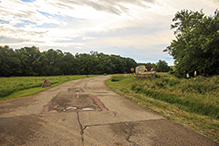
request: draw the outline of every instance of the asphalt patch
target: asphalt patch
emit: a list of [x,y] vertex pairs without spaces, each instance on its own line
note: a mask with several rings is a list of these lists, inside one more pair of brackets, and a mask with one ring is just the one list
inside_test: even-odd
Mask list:
[[[58,93],[48,104],[44,106],[43,111],[40,113],[52,113],[69,112],[88,111],[103,111],[107,110],[103,104],[97,97],[88,95],[89,94],[84,93],[82,89],[68,88],[68,90],[67,91]],[[82,92],[78,92],[78,91],[82,91]],[[75,91],[77,92],[72,92]]]

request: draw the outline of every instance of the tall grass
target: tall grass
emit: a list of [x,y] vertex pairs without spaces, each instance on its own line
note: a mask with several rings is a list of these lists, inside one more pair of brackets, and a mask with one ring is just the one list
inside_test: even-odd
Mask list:
[[132,82],[130,83],[130,87],[134,92],[143,94],[149,97],[163,101],[173,104],[182,109],[186,111],[208,116],[219,120],[219,76],[208,77],[199,76],[194,79],[193,78],[187,79],[179,79],[166,73],[159,73],[155,79],[137,79],[133,78]]

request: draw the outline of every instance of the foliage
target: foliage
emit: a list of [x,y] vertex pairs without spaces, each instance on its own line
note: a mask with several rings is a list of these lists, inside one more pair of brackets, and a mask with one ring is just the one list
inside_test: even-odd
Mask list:
[[192,77],[195,70],[198,74],[206,76],[216,75],[219,74],[219,66],[218,68],[219,60],[219,50],[218,46],[219,42],[219,12],[217,9],[213,16],[205,16],[202,11],[198,12],[198,11],[194,12],[194,11],[183,10],[176,13],[172,21],[176,23],[171,25],[171,29],[175,29],[175,33],[176,39],[172,41],[170,46],[169,46],[163,51],[169,53],[175,59],[175,63],[176,67],[175,74],[178,77],[184,77],[188,72]]
[[128,72],[126,73],[131,73],[130,68],[136,68],[137,64],[134,59],[129,58],[125,58],[118,55],[108,55],[101,53],[91,51],[90,54],[82,53],[84,54],[80,54],[76,53],[75,56],[68,52],[64,52],[64,54],[61,50],[57,50],[49,49],[48,51],[40,52],[38,48],[34,46],[32,47],[25,47],[20,49],[16,49],[15,51],[7,46],[1,47],[0,45],[0,76],[6,77],[11,76],[43,76],[66,75],[77,75],[82,74],[86,75],[91,74],[114,74]]
[[172,69],[168,66],[167,62],[159,60],[159,61],[156,65],[156,71],[159,72],[167,72],[171,70]]
[[137,65],[141,65],[150,66],[152,68],[156,68],[157,67],[155,63],[151,63],[150,62],[146,63],[137,63]]

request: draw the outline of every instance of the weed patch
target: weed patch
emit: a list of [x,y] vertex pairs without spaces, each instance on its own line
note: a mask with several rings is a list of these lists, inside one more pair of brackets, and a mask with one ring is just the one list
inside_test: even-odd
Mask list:
[[115,82],[120,81],[128,77],[124,76],[120,75],[121,76],[113,76],[111,79],[111,81]]
[[217,81],[219,77],[214,77],[206,79],[205,77],[199,77],[196,79],[178,79],[174,77],[170,76],[165,76],[161,74],[159,79],[151,80],[133,80],[133,84],[131,86],[131,90],[145,95],[152,98],[167,102],[173,104],[186,111],[209,116],[216,119],[219,119],[219,107],[217,103],[218,102],[219,92],[219,86],[215,84],[215,81]]
[[187,79],[177,78],[169,74],[165,73],[157,73],[157,78],[153,79],[135,79],[133,75],[114,82],[109,79],[106,83],[112,90],[125,97],[135,102],[144,107],[151,109],[167,118],[183,125],[198,132],[203,135],[205,135],[214,140],[219,142],[219,86],[219,76],[207,77],[199,76],[194,79]]

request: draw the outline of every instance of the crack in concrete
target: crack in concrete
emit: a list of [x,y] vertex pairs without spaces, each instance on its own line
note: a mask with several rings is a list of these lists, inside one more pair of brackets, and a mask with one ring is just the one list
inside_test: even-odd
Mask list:
[[82,146],[84,146],[84,134],[83,136],[84,132],[85,127],[84,129],[80,121],[79,113],[77,111],[77,118],[81,131],[80,132],[81,136]]
[[137,131],[133,131],[134,127],[133,125],[129,125],[129,131],[123,131],[127,134],[128,134],[127,138],[125,139],[130,143],[134,145],[132,146],[138,146],[135,142],[130,140],[130,139],[133,134],[134,133]]
[[117,112],[112,111],[112,112],[114,115],[115,118],[117,116]]

